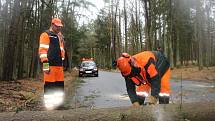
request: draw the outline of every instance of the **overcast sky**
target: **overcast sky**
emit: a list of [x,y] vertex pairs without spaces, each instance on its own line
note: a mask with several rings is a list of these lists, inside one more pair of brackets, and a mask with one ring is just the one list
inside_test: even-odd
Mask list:
[[81,13],[87,16],[88,18],[89,19],[85,18],[80,20],[79,22],[82,23],[84,22],[85,23],[89,21],[91,19],[96,19],[97,15],[99,12],[99,10],[103,8],[104,7],[104,3],[103,0],[87,0],[90,2],[94,4],[95,4],[96,8],[94,7],[90,7],[89,11],[87,10],[82,11]]
[[93,7],[89,10],[93,11],[92,17],[93,15],[95,18],[97,13],[98,15],[99,10],[103,8],[104,7],[104,3],[103,0],[88,0],[88,1],[93,3],[94,5],[95,3],[96,8]]

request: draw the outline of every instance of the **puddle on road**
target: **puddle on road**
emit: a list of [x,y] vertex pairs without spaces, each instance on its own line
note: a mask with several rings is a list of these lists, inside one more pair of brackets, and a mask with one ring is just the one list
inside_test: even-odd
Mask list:
[[[102,79],[92,78],[84,78],[85,83],[83,83],[81,87],[76,91],[76,97],[72,99],[76,102],[75,104],[80,106],[75,106],[78,107],[84,107],[103,108],[118,107],[131,106],[131,103],[127,93],[124,80],[122,81],[116,82],[114,82],[119,84],[115,84],[110,81],[109,84],[104,84],[108,82],[103,83]],[[170,99],[170,103],[180,103],[181,101],[181,94],[182,96],[182,103],[191,102],[211,101],[215,101],[215,88],[213,84],[207,83],[191,81],[182,81],[182,94],[181,91],[181,82],[177,80],[171,80],[171,84],[172,92]]]

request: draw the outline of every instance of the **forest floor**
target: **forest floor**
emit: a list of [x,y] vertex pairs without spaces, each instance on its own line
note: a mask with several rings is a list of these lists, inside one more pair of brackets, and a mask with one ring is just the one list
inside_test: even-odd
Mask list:
[[[0,81],[0,112],[9,112],[13,111],[17,112],[27,110],[31,111],[38,110],[44,110],[43,107],[43,103],[42,99],[43,95],[43,83],[42,76],[40,76],[36,79],[25,79],[14,81],[10,81],[8,82],[4,81]],[[73,83],[73,81],[78,73],[75,71],[70,72],[72,73],[67,72],[66,71],[64,75],[65,77],[65,90],[71,89],[70,90],[70,92],[73,92],[73,89],[77,86],[76,83],[78,82],[74,81]],[[70,86],[72,87],[68,87],[68,85]]]
[[176,69],[172,70],[171,73],[171,78],[180,79],[182,78],[184,80],[201,81],[208,82],[213,82],[214,84],[215,80],[215,67],[204,68],[204,69],[200,71],[199,72],[198,67],[183,67],[185,68]]
[[[15,81],[5,82],[7,81],[0,81],[0,116],[0,120],[8,120],[3,118],[7,115],[15,115],[11,113],[16,113],[20,112],[21,113],[27,111],[44,111],[43,107],[41,99],[42,99],[43,88],[43,84],[42,77],[37,78],[39,79],[26,79]],[[172,78],[177,79],[190,80],[197,81],[201,81],[215,83],[215,67],[205,68],[199,72],[198,67],[183,67],[185,68],[176,69],[172,70],[171,75]],[[98,118],[92,116],[87,120],[98,120],[96,119],[104,120],[108,119],[115,120],[128,120],[132,118],[130,116],[131,112],[124,112],[128,108],[117,108],[119,109],[114,108],[113,110],[109,109],[105,110],[106,109],[92,110],[91,112],[87,111],[87,113],[94,115],[101,112],[101,115],[97,115]],[[213,114],[215,113],[215,103],[209,103],[205,102],[200,104],[193,103],[188,105],[186,109],[189,112],[186,114],[183,113],[182,118],[186,118],[187,114],[193,114],[191,119],[195,119],[198,118],[197,114],[200,116],[202,111],[205,113],[201,115],[207,114],[213,118],[215,118]],[[65,74],[65,85],[67,85],[65,88],[66,92],[73,93],[78,84],[77,83],[76,78],[77,72],[73,71],[71,73],[67,72]],[[69,111],[70,113],[74,113],[78,115],[72,115],[68,116],[66,114],[61,116],[65,117],[70,118],[77,118],[77,120],[83,120],[77,117],[82,114],[86,114],[86,109],[75,109],[76,111]],[[171,107],[177,108],[178,105],[171,104],[166,112],[170,112],[174,109],[168,109]],[[200,107],[195,109],[196,112],[193,112],[193,110],[197,105]],[[135,120],[139,120],[134,117],[131,119]],[[151,110],[146,107],[146,111]],[[112,113],[114,118],[110,118]],[[177,112],[171,115],[177,115]],[[61,119],[53,118],[56,120],[60,120]],[[159,113],[159,111],[155,111],[155,113]],[[156,120],[150,118],[148,120]],[[58,109],[57,111],[51,113],[57,113]],[[48,112],[47,115],[51,115]],[[77,111],[81,112],[78,114]],[[107,112],[112,112],[111,114]],[[34,115],[39,115],[38,113]],[[43,112],[42,114],[46,115]],[[211,111],[213,112],[211,115]],[[80,83],[82,82],[77,82]]]

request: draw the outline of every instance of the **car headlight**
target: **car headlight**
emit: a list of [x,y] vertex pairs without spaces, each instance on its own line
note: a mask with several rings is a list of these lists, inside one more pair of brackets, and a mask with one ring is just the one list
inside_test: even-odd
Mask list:
[[84,71],[83,67],[82,69],[81,67],[80,71]]
[[92,70],[96,71],[99,69],[95,68]]

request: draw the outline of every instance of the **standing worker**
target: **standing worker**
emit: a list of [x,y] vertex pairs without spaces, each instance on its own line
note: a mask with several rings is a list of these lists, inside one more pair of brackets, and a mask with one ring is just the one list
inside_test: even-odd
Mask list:
[[64,80],[63,65],[63,61],[65,58],[64,42],[62,33],[61,32],[63,25],[60,19],[59,18],[55,18],[53,19],[52,19],[50,28],[44,32],[40,35],[39,48],[39,56],[42,63],[42,67],[44,76],[44,97],[45,107],[50,108],[54,108],[54,106],[59,106],[62,102],[63,104],[64,92]]
[[[157,51],[145,51],[132,56],[131,56],[127,53],[122,53],[122,56],[115,61],[114,60],[114,65],[118,67],[121,72],[122,76],[125,78],[127,91],[130,99],[134,107],[140,106],[140,105],[144,104],[145,98],[149,96],[149,103],[150,104],[157,104],[158,99],[160,104],[168,104],[169,102],[170,90],[169,78],[170,80],[170,72],[169,63],[165,57],[161,52]],[[150,97],[149,94],[151,88],[151,95]]]

